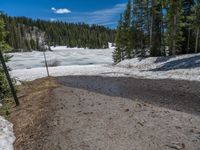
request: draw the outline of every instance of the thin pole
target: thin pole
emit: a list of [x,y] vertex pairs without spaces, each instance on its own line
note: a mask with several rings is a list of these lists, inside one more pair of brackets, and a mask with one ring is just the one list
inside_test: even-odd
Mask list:
[[19,101],[17,97],[15,88],[14,87],[11,79],[6,65],[3,55],[1,49],[0,51],[0,60],[5,73],[7,78],[7,80],[9,84],[12,94],[16,104],[16,106],[19,106]]
[[49,73],[48,64],[47,63],[45,51],[42,53],[44,54],[45,64],[47,72],[47,76],[49,77],[50,76]]

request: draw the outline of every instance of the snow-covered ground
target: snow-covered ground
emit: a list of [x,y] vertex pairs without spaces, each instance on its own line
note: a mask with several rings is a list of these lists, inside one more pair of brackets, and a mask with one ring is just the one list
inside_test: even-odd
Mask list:
[[72,48],[65,46],[51,46],[50,49],[54,51],[59,50],[70,50],[74,49],[79,50],[77,49],[82,50],[86,48],[80,48],[76,47]]
[[[119,76],[132,77],[142,78],[157,79],[164,79],[168,78],[173,79],[180,79],[187,80],[200,81],[200,54],[193,54],[189,55],[185,55],[174,57],[166,57],[168,58],[161,57],[139,58],[135,58],[130,60],[126,60],[116,65],[106,64],[84,65],[77,65],[65,66],[51,67],[49,68],[51,76],[55,76],[78,75],[89,75],[108,76],[121,77]],[[28,81],[47,76],[46,75],[46,71],[44,67],[28,69],[19,69],[11,71],[11,75],[19,80],[24,81]],[[97,57],[93,59],[99,59]]]
[[13,144],[15,140],[15,137],[13,131],[13,125],[2,117],[0,115],[0,150],[13,150]]
[[[112,64],[112,54],[113,50],[111,49],[84,49],[68,48],[61,46],[59,47],[55,47],[52,52],[48,51],[46,54],[47,60],[49,64],[54,64],[55,62],[60,66],[79,65],[101,64]],[[44,61],[44,56],[42,52],[34,51],[32,52],[18,53],[14,53],[8,54],[13,56],[8,64],[12,70],[19,69],[28,69],[40,67],[44,67],[45,66]]]

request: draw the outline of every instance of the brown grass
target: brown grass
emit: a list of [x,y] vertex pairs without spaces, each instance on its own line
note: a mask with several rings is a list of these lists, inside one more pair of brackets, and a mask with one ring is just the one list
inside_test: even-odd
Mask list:
[[[19,91],[18,95],[20,102],[20,106],[18,107],[14,107],[11,109],[11,113],[9,117],[10,121],[14,124],[14,128],[16,139],[14,146],[16,150],[21,150],[21,146],[23,146],[24,142],[27,141],[31,142],[35,140],[34,139],[35,135],[38,135],[42,133],[41,130],[41,120],[45,119],[45,115],[44,115],[47,110],[49,102],[50,99],[51,101],[51,91],[55,88],[59,86],[54,79],[50,77],[51,78],[45,78],[36,80],[33,82],[29,82],[24,85],[19,87]],[[35,128],[37,128],[37,131],[35,131]],[[31,131],[34,129],[34,132]]]

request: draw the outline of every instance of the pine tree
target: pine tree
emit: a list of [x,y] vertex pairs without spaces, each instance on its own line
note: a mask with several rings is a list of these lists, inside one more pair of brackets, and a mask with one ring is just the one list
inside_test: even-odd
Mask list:
[[169,7],[167,13],[167,42],[169,49],[169,54],[171,55],[175,55],[180,53],[181,47],[180,42],[182,42],[184,40],[182,31],[183,23],[183,13],[182,0],[176,1],[178,0],[169,0]]
[[140,1],[142,0],[134,0],[133,7],[133,20],[134,24],[133,22],[135,28],[137,32],[137,37],[135,41],[135,55],[138,54],[141,56],[144,56],[145,54],[144,50],[145,46],[145,37],[144,33],[145,31],[144,27],[146,17],[145,19],[145,17],[144,6],[145,8],[144,0]]
[[191,19],[192,9],[193,5],[194,7],[194,0],[183,0],[183,15],[184,15],[183,19],[185,26],[184,25],[182,32],[183,30],[184,41],[180,44],[182,44],[182,53],[185,54],[183,53],[188,53],[190,52],[192,47],[191,43],[192,39],[191,40],[192,32],[193,32],[192,29],[192,23],[190,17]]
[[123,55],[124,51],[124,41],[122,35],[123,37],[123,18],[121,14],[121,16],[118,24],[116,37],[115,42],[116,44],[116,48],[113,53],[113,59],[115,63],[117,63],[123,60],[124,59]]
[[[1,63],[0,66],[0,100],[1,100],[7,96],[8,96],[9,92],[10,94],[9,90],[9,87],[7,82],[6,77],[3,70]],[[7,33],[4,28],[5,28],[5,26],[3,20],[1,19],[1,15],[0,18],[0,50],[4,52],[8,51],[9,49],[10,51],[10,47],[6,44],[5,39],[7,35]],[[9,59],[9,57],[5,56],[6,59],[4,60],[8,61]]]
[[162,52],[161,53],[161,48],[163,43],[162,42],[162,13],[163,7],[162,9],[162,4],[160,0],[152,0],[151,13],[152,22],[151,25],[151,31],[152,29],[151,33],[152,34],[151,37],[152,42],[151,40],[150,55],[153,56],[161,56]]
[[129,0],[125,11],[123,15],[123,16],[120,17],[120,19],[117,30],[116,39],[115,38],[116,48],[114,52],[113,51],[113,56],[114,62],[118,63],[119,62],[125,59],[129,59],[132,58],[133,47],[131,37],[132,36],[131,31],[131,1]]
[[125,57],[129,59],[132,58],[133,47],[131,37],[132,34],[131,29],[131,18],[132,20],[131,15],[131,1],[129,0],[127,6],[127,7],[124,13],[123,29],[124,35],[124,40],[125,44],[124,47],[125,53]]
[[200,27],[200,0],[196,0],[195,4],[193,8],[192,22],[193,26],[194,29],[196,34],[195,41],[195,53],[199,52],[198,51],[199,45],[199,41]]

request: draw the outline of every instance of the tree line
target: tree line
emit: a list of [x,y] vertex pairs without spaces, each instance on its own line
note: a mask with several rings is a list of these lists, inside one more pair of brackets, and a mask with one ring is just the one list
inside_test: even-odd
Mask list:
[[113,43],[115,38],[115,30],[110,29],[103,26],[97,25],[88,25],[84,23],[69,23],[58,21],[48,21],[37,19],[39,20],[34,20],[29,18],[23,17],[11,17],[1,13],[0,17],[3,18],[5,25],[5,29],[9,33],[6,38],[6,42],[15,50],[42,50],[44,47],[44,45],[54,46],[59,45],[65,45],[69,47],[73,47],[94,48],[108,48],[108,42]]
[[166,56],[183,54],[194,53],[200,52],[200,40],[199,36],[200,32],[200,0],[129,0],[125,11],[121,16],[118,24],[115,42],[116,44],[116,48],[113,54],[113,58],[115,62],[119,62],[125,59],[129,59],[135,57],[160,56]]

